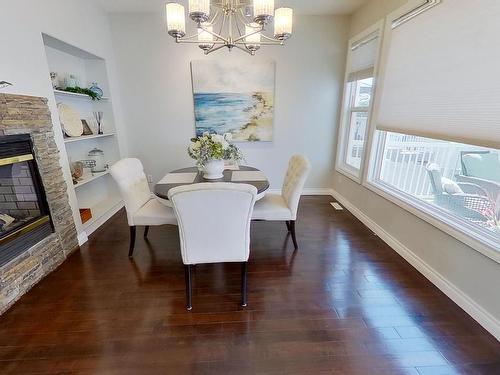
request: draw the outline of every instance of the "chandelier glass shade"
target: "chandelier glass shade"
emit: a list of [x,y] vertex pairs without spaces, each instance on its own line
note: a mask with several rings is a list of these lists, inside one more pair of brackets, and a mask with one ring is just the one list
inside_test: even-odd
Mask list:
[[[207,54],[221,49],[225,47],[231,50],[235,48],[242,50],[252,55],[264,45],[283,45],[286,40],[291,37],[293,24],[293,8],[274,8],[274,0],[189,0],[189,18],[196,24],[197,33],[186,37],[185,7],[177,3],[167,3],[166,8],[168,33],[174,38],[177,43],[185,43],[196,44]],[[273,37],[265,35],[266,28],[274,19],[274,33]]]

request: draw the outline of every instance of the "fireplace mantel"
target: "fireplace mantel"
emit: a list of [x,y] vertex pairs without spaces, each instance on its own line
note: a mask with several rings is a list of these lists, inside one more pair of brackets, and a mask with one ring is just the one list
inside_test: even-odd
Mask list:
[[54,139],[54,131],[46,98],[17,95],[0,94],[0,135],[29,134],[32,140],[34,154],[45,191],[47,202],[55,231],[40,242],[6,264],[0,267],[0,314],[5,311],[34,285],[63,262],[78,247],[76,230],[67,193],[67,187],[60,163],[59,152]]

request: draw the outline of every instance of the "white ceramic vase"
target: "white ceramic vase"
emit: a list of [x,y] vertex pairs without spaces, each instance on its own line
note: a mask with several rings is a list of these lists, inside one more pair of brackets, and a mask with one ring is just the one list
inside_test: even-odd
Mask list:
[[212,160],[208,162],[207,162],[203,169],[204,173],[203,177],[210,180],[219,179],[223,178],[224,164],[224,160]]

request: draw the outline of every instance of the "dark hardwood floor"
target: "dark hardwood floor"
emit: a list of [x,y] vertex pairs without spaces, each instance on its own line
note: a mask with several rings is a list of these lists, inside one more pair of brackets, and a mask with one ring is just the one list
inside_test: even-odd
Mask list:
[[195,269],[193,311],[187,313],[185,306],[184,269],[180,258],[177,227],[151,228],[148,241],[138,236],[133,262],[128,259],[128,229],[123,211],[119,213],[91,238],[90,242],[73,255],[58,269],[36,286],[0,319],[0,374],[151,374],[422,374],[500,374],[500,343],[365,227],[346,211],[334,211],[327,197],[303,197],[296,231],[301,249],[295,253],[284,223],[255,222],[252,229],[252,248],[249,266],[249,302],[246,308],[240,307],[240,265],[199,265]]

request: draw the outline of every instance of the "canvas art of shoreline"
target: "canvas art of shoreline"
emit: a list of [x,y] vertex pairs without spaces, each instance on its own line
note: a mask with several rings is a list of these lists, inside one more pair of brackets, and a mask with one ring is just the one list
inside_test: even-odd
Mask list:
[[200,136],[205,132],[221,134],[231,133],[234,141],[272,141],[273,133],[274,101],[274,62],[257,64],[250,68],[236,65],[212,61],[192,61],[192,67],[196,130],[196,135]]

